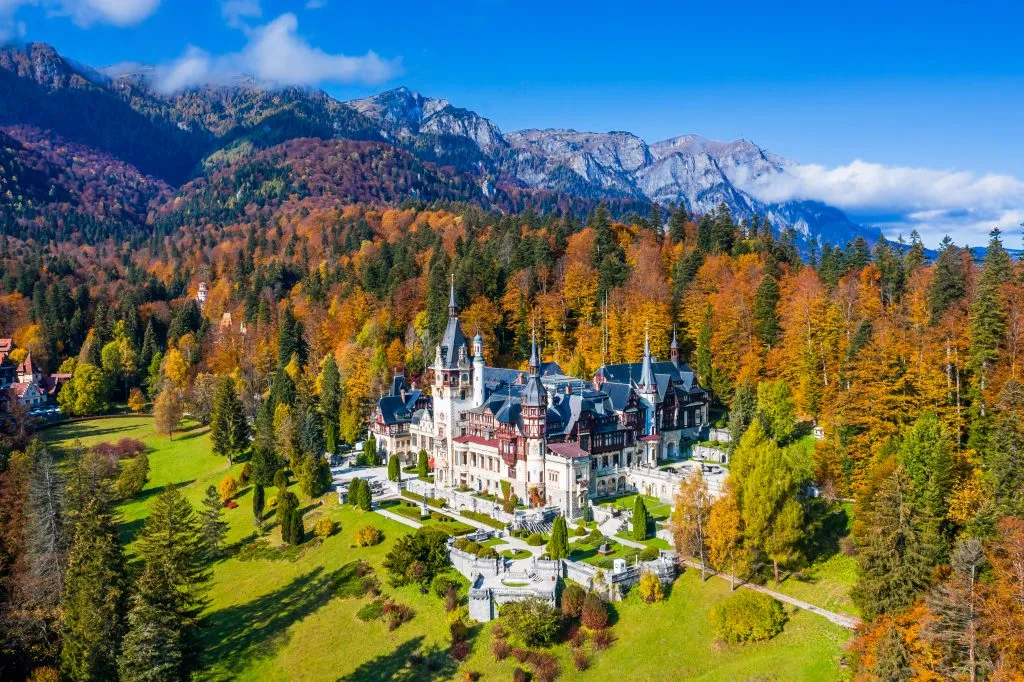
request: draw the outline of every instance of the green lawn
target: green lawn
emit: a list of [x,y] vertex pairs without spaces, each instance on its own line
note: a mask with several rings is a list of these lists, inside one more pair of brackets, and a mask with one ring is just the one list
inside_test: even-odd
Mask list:
[[[667,601],[654,605],[646,605],[634,594],[613,606],[616,622],[612,630],[616,640],[609,650],[594,654],[591,668],[581,674],[574,669],[567,645],[552,648],[561,661],[563,681],[589,680],[644,680],[648,682],[673,682],[677,680],[698,680],[704,682],[765,681],[794,682],[824,682],[849,679],[840,665],[849,632],[807,612],[787,609],[790,617],[783,633],[768,642],[734,646],[720,645],[714,641],[707,615],[713,605],[730,594],[728,584],[715,578],[702,583],[698,572],[688,571],[674,583]],[[467,668],[481,673],[483,680],[509,680],[517,664],[512,658],[498,664],[490,653],[490,626],[486,626],[474,645],[474,653],[467,662]]]
[[[252,558],[232,552],[214,565],[198,680],[453,680],[466,670],[481,672],[484,680],[511,680],[514,661],[496,663],[490,653],[489,627],[481,626],[470,658],[459,667],[443,652],[449,643],[443,602],[412,587],[390,588],[380,566],[394,540],[412,529],[376,514],[353,510],[328,493],[321,502],[303,499],[307,531],[322,513],[336,520],[340,530],[321,544],[311,539],[294,551]],[[749,680],[842,680],[837,664],[849,633],[812,614],[795,613],[783,634],[770,642],[742,647],[724,647],[714,644],[707,623],[707,609],[728,594],[728,584],[715,579],[702,584],[691,570],[677,581],[666,604],[647,606],[632,597],[617,605],[614,646],[596,656],[591,671],[575,673],[564,645],[554,650],[563,660],[563,680],[636,679],[639,672],[645,680]],[[67,425],[44,432],[46,440],[64,446],[78,436],[87,444],[128,437],[141,438],[150,448],[151,480],[139,497],[121,505],[123,538],[128,542],[136,536],[154,496],[166,484],[177,484],[192,503],[199,504],[207,485],[216,484],[229,471],[225,461],[210,454],[207,430],[193,425],[172,440],[153,432],[151,417],[128,417]],[[378,569],[386,594],[416,610],[414,619],[391,633],[384,622],[362,623],[354,614],[369,600],[336,597],[335,588],[361,559]],[[230,527],[227,543],[241,548],[255,538],[250,505],[251,487],[239,492],[239,508],[225,511]],[[370,548],[352,547],[355,530],[372,523],[385,533],[384,543]],[[278,530],[273,527],[264,539],[276,547]],[[236,478],[241,464],[230,469]]]
[[381,505],[381,507],[424,525],[440,529],[453,536],[463,535],[473,532],[476,528],[458,520],[454,517],[437,513],[432,511],[429,518],[425,519],[421,517],[421,509],[420,505],[412,502],[395,500],[388,500]]
[[[646,495],[642,495],[650,517],[656,520],[661,521],[667,520],[671,512],[671,505],[663,503],[656,497]],[[637,494],[631,493],[608,500],[600,502],[600,506],[605,507],[616,507],[631,515]]]

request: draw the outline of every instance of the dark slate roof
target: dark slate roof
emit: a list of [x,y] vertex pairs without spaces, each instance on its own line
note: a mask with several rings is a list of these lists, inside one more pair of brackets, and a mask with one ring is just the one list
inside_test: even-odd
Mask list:
[[407,390],[404,402],[401,395],[388,395],[381,398],[378,402],[378,407],[385,424],[389,425],[411,421],[413,416],[413,409],[423,392],[415,390]]
[[626,409],[630,394],[634,391],[629,384],[607,381],[601,384],[601,390],[608,395],[615,410],[620,412]]
[[446,369],[458,369],[460,349],[464,350],[464,357],[467,362],[471,356],[469,343],[463,332],[457,316],[449,316],[446,328],[440,344],[442,367]]
[[[681,362],[678,368],[669,361],[653,362],[652,367],[659,385],[659,395],[663,397],[665,393],[660,375],[667,377],[666,383],[680,383],[690,392],[704,392],[697,381],[695,374],[687,364]],[[643,368],[643,362],[606,365],[602,367],[595,373],[609,382],[628,384],[636,384],[640,381]]]

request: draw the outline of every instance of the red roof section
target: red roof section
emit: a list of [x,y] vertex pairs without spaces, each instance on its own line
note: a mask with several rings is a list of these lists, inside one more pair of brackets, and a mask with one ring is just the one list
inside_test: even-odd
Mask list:
[[10,352],[13,348],[13,340],[10,338],[0,338],[0,352]]
[[31,354],[28,354],[19,366],[17,370],[19,374],[26,374],[33,375],[37,372],[33,362]]
[[547,445],[547,449],[554,454],[570,459],[575,459],[588,456],[590,453],[584,450],[576,443],[552,443]]
[[498,443],[497,439],[489,440],[479,436],[473,435],[466,435],[453,438],[453,443],[466,444],[473,444],[496,448],[498,447]]

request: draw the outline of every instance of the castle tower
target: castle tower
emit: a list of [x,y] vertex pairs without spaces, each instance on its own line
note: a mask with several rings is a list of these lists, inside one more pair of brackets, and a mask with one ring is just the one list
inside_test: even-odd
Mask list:
[[208,290],[207,284],[205,282],[201,282],[199,285],[196,297],[197,302],[200,308],[203,309],[207,300]]
[[482,406],[485,398],[484,381],[485,365],[482,351],[483,349],[483,339],[481,335],[478,331],[473,340],[473,358],[472,381],[472,388],[473,398],[472,403],[474,408]]
[[452,439],[462,435],[460,423],[464,412],[472,407],[472,368],[469,343],[460,326],[453,279],[450,291],[448,322],[442,338],[435,351],[433,400],[435,447],[440,458],[438,469],[438,482],[446,485],[459,484],[449,479],[454,451]]
[[670,359],[673,365],[678,369],[680,368],[679,345],[677,340],[676,329],[673,325],[673,334],[670,346]]
[[526,452],[527,488],[537,487],[544,491],[545,485],[547,394],[540,378],[540,363],[534,332],[529,369],[529,376],[522,395],[522,418],[523,430],[526,440]]
[[645,450],[643,454],[644,461],[651,465],[658,460],[658,423],[657,416],[658,394],[657,381],[653,369],[653,365],[649,345],[649,333],[645,338],[644,353],[641,368],[641,375],[636,387],[637,394],[645,408],[646,418],[644,428],[644,439]]

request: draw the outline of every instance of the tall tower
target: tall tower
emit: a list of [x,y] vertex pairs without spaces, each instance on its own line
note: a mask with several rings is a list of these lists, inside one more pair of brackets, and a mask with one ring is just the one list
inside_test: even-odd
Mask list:
[[435,351],[433,397],[433,410],[436,447],[442,460],[439,467],[439,482],[447,485],[458,484],[452,479],[454,447],[451,439],[461,435],[462,414],[472,407],[471,363],[469,343],[462,330],[459,321],[453,279],[450,292],[448,323],[443,336]]
[[483,339],[481,335],[478,331],[473,340],[473,358],[472,381],[472,392],[473,398],[472,403],[474,408],[479,407],[483,404],[485,398],[484,391],[484,381],[485,365],[482,352],[483,348]]
[[529,376],[522,395],[522,416],[523,430],[526,441],[526,451],[527,487],[538,487],[543,491],[545,486],[547,396],[540,378],[540,363],[534,332],[529,369]]
[[[641,369],[641,375],[636,387],[637,394],[645,408],[646,418],[644,428],[644,435],[649,437],[658,435],[657,407],[658,403],[658,389],[649,346],[649,333],[645,338],[644,352]],[[644,441],[645,445],[644,459],[649,464],[656,462],[658,457],[658,444],[656,438],[650,438]]]
[[677,339],[675,326],[673,326],[673,334],[670,346],[670,359],[675,368],[679,369],[680,365],[679,350],[679,345]]

